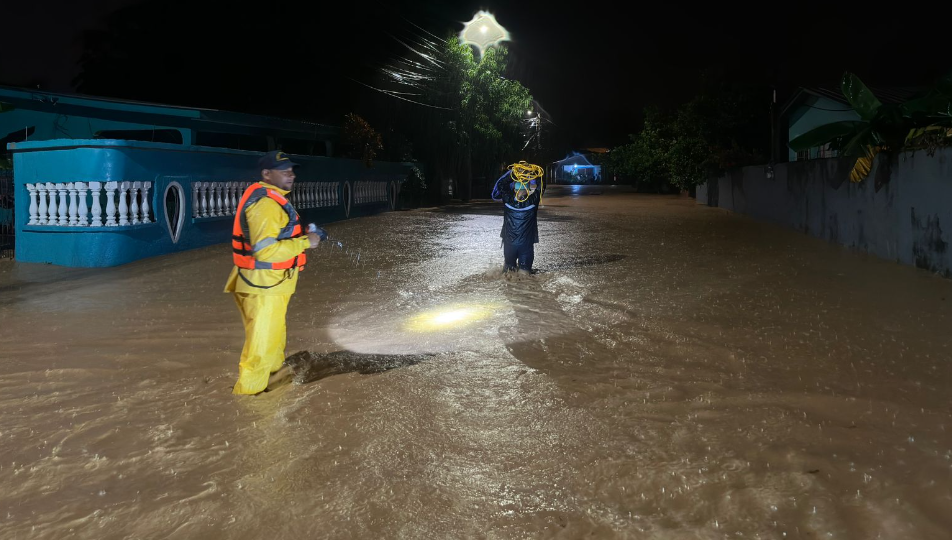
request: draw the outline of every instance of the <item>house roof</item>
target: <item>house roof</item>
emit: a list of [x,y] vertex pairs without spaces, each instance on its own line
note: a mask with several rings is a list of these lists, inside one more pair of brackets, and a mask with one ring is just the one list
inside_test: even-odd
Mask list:
[[197,129],[250,130],[263,130],[268,132],[317,136],[335,135],[340,131],[337,127],[305,121],[195,107],[187,107],[68,93],[59,93],[0,85],[0,100],[22,109],[95,117],[110,118],[120,120],[129,118],[142,123],[153,123],[177,127],[185,127]]
[[576,154],[568,156],[564,159],[553,163],[557,165],[562,166],[573,165],[577,165],[581,167],[592,167],[593,165],[586,157],[585,155],[580,154]]
[[[794,106],[807,97],[812,96],[827,98],[844,105],[843,111],[851,110],[849,103],[839,88],[816,86],[800,87],[785,104],[780,112],[781,116],[785,114]],[[924,89],[919,87],[869,87],[873,94],[884,104],[900,104],[920,94]]]

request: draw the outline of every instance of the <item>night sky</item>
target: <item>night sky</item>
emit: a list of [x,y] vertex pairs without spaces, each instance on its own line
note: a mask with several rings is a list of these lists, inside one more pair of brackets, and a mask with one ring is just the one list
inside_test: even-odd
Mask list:
[[835,86],[844,70],[852,70],[872,86],[924,86],[952,68],[947,29],[951,8],[888,13],[852,3],[797,5],[789,2],[749,10],[719,2],[693,8],[680,5],[611,7],[614,2],[460,2],[420,1],[321,3],[260,2],[258,7],[223,8],[223,3],[118,0],[52,1],[14,4],[4,7],[4,32],[0,32],[0,83],[72,92],[87,30],[109,30],[108,15],[119,8],[146,4],[143,37],[124,52],[134,67],[97,80],[94,93],[118,97],[305,118],[339,124],[342,115],[353,110],[378,123],[386,123],[387,98],[353,82],[378,83],[380,66],[405,51],[394,38],[421,34],[414,24],[441,36],[459,31],[478,9],[492,11],[513,36],[511,74],[529,88],[573,147],[609,146],[624,142],[627,134],[638,131],[644,106],[673,107],[694,95],[701,72],[714,69],[730,80],[763,87],[776,86],[781,100],[799,85]]

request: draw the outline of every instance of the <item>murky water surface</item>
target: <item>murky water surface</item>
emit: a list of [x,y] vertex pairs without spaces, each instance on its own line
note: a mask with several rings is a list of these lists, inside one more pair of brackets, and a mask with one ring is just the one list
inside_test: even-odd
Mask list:
[[553,191],[543,201],[535,276],[501,277],[500,207],[487,204],[391,213],[327,226],[346,248],[318,248],[289,308],[289,352],[298,371],[295,383],[256,397],[231,396],[243,334],[233,300],[221,290],[231,264],[227,244],[110,269],[72,269],[2,262],[0,269],[0,533],[4,539],[115,538],[749,538],[946,539],[952,525],[952,282],[851,251],[788,230],[696,205],[687,199],[646,196],[599,188]]

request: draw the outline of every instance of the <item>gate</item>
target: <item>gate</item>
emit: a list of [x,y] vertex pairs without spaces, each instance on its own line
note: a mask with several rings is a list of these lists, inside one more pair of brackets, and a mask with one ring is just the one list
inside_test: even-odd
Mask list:
[[13,258],[14,254],[15,235],[14,232],[14,200],[13,171],[9,169],[0,169],[0,258]]

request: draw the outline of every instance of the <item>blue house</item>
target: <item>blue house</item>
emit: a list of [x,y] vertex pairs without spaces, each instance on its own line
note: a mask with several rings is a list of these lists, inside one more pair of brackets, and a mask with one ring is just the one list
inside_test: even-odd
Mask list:
[[16,260],[79,267],[113,266],[148,257],[230,241],[231,226],[242,191],[257,179],[256,162],[263,151],[281,148],[301,164],[290,200],[305,220],[322,223],[394,209],[411,164],[376,162],[369,168],[361,161],[331,157],[338,128],[312,123],[204,109],[196,109],[0,87],[0,132],[13,164],[12,194],[0,206],[12,207]]
[[[819,126],[841,121],[857,121],[861,118],[851,107],[839,89],[819,87],[800,87],[779,112],[781,133],[786,133],[786,140],[782,141],[789,161],[798,161],[837,157],[837,152],[826,145],[798,152],[791,150],[786,143]],[[885,104],[894,103],[901,103],[915,96],[919,90],[915,88],[870,88],[880,101]]]

